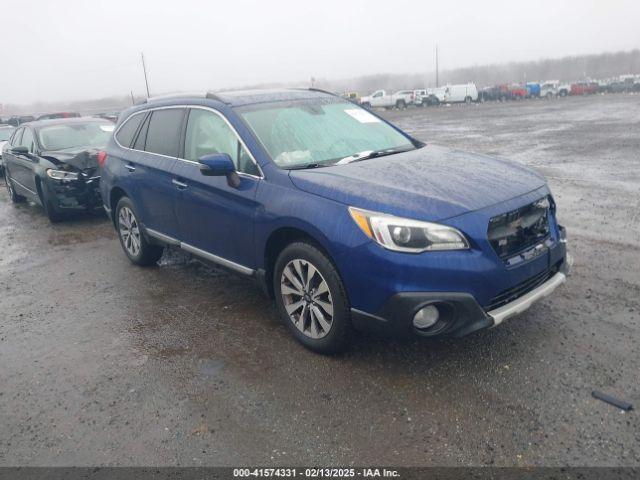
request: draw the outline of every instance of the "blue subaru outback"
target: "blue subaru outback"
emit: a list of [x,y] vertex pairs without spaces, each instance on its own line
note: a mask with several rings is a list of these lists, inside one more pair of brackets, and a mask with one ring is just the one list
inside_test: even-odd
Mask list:
[[556,222],[556,206],[544,178],[528,169],[499,159],[423,144],[370,111],[324,91],[292,90],[234,92],[154,98],[123,113],[102,161],[101,193],[106,210],[113,221],[125,254],[135,265],[155,265],[165,245],[175,245],[197,256],[258,280],[275,302],[284,322],[299,341],[315,351],[330,353],[345,347],[353,331],[365,329],[403,336],[463,336],[498,324],[530,307],[565,281],[568,267],[564,229]]

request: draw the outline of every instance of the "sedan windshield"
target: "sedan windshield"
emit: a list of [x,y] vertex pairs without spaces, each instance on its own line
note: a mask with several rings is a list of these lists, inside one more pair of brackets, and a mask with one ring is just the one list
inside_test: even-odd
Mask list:
[[241,115],[265,148],[272,159],[279,167],[287,169],[323,166],[337,163],[342,159],[349,157],[366,159],[374,155],[358,155],[364,152],[393,152],[404,151],[416,148],[411,140],[366,110],[338,98],[322,97],[311,100],[292,101],[250,105],[238,108]]
[[106,146],[114,128],[113,122],[94,122],[83,123],[79,122],[52,125],[41,128],[38,133],[41,144],[44,150],[62,150],[80,147],[93,147],[100,148]]

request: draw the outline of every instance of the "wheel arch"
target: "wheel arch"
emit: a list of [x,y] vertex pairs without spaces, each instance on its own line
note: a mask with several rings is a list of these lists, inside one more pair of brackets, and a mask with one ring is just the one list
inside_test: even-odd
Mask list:
[[109,195],[109,207],[111,212],[110,217],[115,226],[115,209],[119,201],[123,197],[129,197],[126,191],[119,186],[115,186],[110,190]]
[[290,244],[301,241],[309,243],[326,255],[329,260],[334,266],[339,274],[339,270],[334,259],[326,245],[326,239],[320,234],[316,232],[310,234],[308,229],[303,228],[299,226],[280,226],[272,231],[269,235],[264,245],[263,252],[264,290],[270,298],[274,298],[273,279],[273,275],[275,264],[280,253]]
[[44,206],[44,196],[42,186],[42,180],[39,175],[36,174],[34,178],[34,182],[36,187],[36,191],[38,196],[38,198],[42,206]]

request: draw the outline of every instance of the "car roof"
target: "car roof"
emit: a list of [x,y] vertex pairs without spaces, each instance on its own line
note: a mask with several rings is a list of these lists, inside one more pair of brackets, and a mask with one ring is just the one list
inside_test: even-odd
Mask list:
[[22,124],[21,126],[27,125],[36,128],[41,128],[47,126],[66,124],[98,123],[112,124],[109,121],[101,118],[91,117],[76,117],[72,118],[61,118],[41,120],[33,121]]

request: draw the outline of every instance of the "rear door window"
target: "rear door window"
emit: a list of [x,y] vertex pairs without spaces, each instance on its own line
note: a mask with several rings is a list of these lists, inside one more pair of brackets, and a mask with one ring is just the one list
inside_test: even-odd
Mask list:
[[145,151],[171,157],[178,157],[181,130],[185,109],[181,108],[166,109],[156,110],[152,112],[146,136]]

